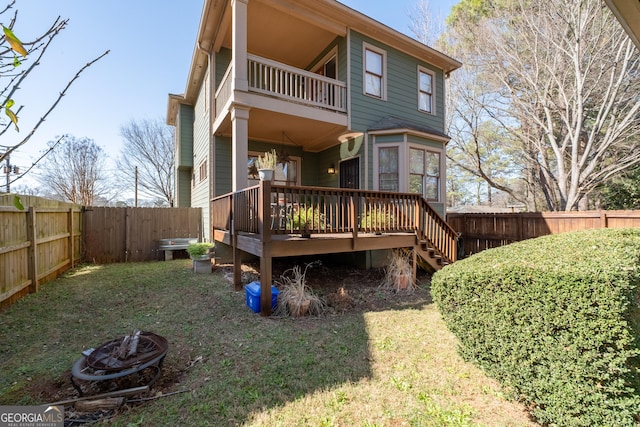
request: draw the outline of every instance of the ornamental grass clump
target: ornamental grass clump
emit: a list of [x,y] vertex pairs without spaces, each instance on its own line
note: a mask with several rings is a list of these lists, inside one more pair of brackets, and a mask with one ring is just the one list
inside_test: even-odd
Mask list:
[[260,169],[275,170],[277,165],[277,154],[275,149],[270,150],[272,151],[265,152],[260,156],[256,159],[255,163],[257,168]]
[[572,426],[636,426],[640,415],[640,310],[638,306],[640,283],[640,229],[600,229],[547,236],[484,251],[449,266],[434,274],[432,281],[432,295],[448,326],[460,340],[459,350],[463,357],[476,363],[490,375],[499,380],[512,397],[525,403],[537,421],[543,425]]
[[291,269],[285,271],[281,276],[280,281],[276,281],[276,285],[279,290],[278,304],[275,311],[276,315],[296,317],[300,317],[310,315],[321,315],[324,311],[326,305],[322,298],[316,295],[306,283],[306,277],[307,269],[317,263],[309,263],[303,271],[299,266],[295,266]]
[[385,275],[380,286],[383,289],[397,291],[402,291],[410,293],[416,289],[416,283],[413,276],[412,257],[412,253],[410,250],[396,249],[391,251],[388,264],[385,268]]

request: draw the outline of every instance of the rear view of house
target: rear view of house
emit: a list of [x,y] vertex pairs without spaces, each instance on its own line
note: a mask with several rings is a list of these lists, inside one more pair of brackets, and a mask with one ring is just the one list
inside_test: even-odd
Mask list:
[[[275,149],[278,159],[274,180],[268,183],[269,194],[262,193],[263,199],[243,199],[246,221],[259,220],[259,227],[277,235],[296,231],[291,216],[314,205],[320,211],[312,228],[317,233],[356,233],[366,227],[364,204],[397,225],[372,231],[413,231],[420,215],[433,216],[442,227],[445,207],[445,146],[449,139],[445,132],[445,78],[462,64],[334,0],[205,0],[185,94],[169,95],[167,123],[176,126],[177,206],[203,207],[205,237],[233,244],[234,231],[250,232],[259,230],[240,230],[240,211],[219,198],[260,187],[254,164],[259,155]],[[430,231],[422,229],[417,239],[429,238]],[[315,193],[309,189],[336,189],[331,193]]]

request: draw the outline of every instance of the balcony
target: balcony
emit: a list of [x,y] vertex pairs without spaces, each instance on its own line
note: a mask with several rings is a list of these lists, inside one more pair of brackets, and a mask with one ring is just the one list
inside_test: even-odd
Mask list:
[[[338,113],[347,113],[346,83],[267,59],[252,55],[248,55],[248,92],[261,94],[281,100]],[[224,76],[221,84],[216,93],[216,112],[220,112],[229,99],[232,93],[231,86],[231,79],[232,69],[230,65]]]

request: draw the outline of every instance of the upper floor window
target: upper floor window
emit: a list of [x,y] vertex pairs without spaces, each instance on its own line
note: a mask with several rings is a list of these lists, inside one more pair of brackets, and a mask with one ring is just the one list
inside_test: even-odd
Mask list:
[[427,113],[434,114],[434,77],[433,73],[420,67],[418,70],[419,110]]
[[386,99],[386,53],[382,50],[366,44],[364,46],[364,90],[365,94],[382,99]]

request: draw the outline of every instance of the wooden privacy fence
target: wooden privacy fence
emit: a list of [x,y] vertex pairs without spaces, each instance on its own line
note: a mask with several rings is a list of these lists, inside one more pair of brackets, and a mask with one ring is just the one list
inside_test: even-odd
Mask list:
[[[9,305],[26,294],[38,291],[39,286],[57,277],[66,270],[83,261],[101,263],[161,260],[157,242],[164,238],[190,237],[202,239],[202,210],[198,208],[123,208],[101,207],[82,208],[76,205],[64,204],[43,199],[20,196],[24,204],[31,203],[46,207],[30,207],[24,210],[0,205],[0,308]],[[0,203],[9,205],[8,198],[0,198]]]
[[87,261],[101,264],[108,263],[148,261],[163,259],[158,248],[158,243],[160,239],[183,238],[191,237],[201,240],[203,235],[202,224],[202,208],[146,208],[90,207],[85,209],[83,217],[83,230],[85,253],[83,258]]
[[453,213],[447,214],[447,221],[453,229],[459,232],[464,240],[465,255],[469,255],[490,248],[496,247],[523,240],[550,234],[596,228],[627,228],[640,227],[640,211],[623,210],[619,211],[600,211],[556,212],[530,213]]
[[42,208],[31,207],[26,210],[19,210],[13,207],[0,207],[0,307],[10,304],[28,293],[38,291],[39,285],[55,278],[81,260],[82,255],[81,246],[81,210],[79,206],[64,208]]

